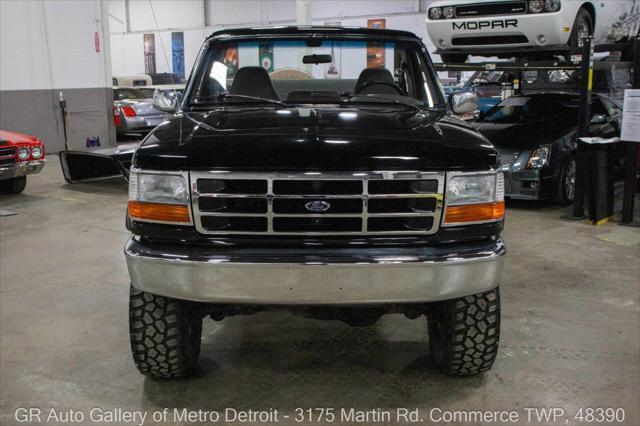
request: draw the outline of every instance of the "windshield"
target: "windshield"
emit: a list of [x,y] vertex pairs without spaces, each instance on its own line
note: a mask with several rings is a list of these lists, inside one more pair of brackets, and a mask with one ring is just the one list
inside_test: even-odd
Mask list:
[[129,88],[120,88],[118,89],[114,89],[114,100],[140,99],[146,99],[150,97],[144,93],[137,89]]
[[511,97],[497,105],[487,112],[480,121],[494,123],[503,123],[538,122],[543,123],[547,120],[554,120],[556,123],[558,120],[575,121],[577,117],[579,104],[577,100],[573,99],[560,99],[553,100],[545,98],[515,97]]
[[205,50],[203,58],[194,76],[194,80],[186,102],[190,107],[256,103],[285,105],[294,104],[382,103],[415,108],[445,107],[444,100],[434,74],[417,42],[374,42],[367,40],[315,40],[309,46],[305,40],[270,39],[253,41],[212,41]]

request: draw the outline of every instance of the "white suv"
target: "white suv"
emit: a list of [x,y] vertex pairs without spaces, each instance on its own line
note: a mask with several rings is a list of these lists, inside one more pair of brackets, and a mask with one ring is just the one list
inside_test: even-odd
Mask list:
[[640,0],[618,0],[596,1],[570,0],[502,0],[489,1],[471,0],[444,0],[432,3],[428,9],[426,23],[428,34],[444,62],[457,63],[464,62],[469,55],[508,57],[545,53],[569,55],[577,51],[584,36],[593,35],[597,45],[619,42],[638,34],[640,23]]

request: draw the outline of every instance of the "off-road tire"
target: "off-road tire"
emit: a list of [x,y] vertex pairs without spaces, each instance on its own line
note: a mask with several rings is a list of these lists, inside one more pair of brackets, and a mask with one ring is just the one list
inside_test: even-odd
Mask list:
[[202,325],[202,318],[191,313],[189,302],[182,301],[141,291],[131,287],[130,291],[129,322],[131,347],[135,365],[142,374],[158,378],[175,378],[185,376],[193,372],[197,365],[200,349]]
[[491,369],[498,351],[500,328],[500,299],[499,288],[493,290],[460,298],[434,303],[428,313],[428,323],[429,341],[433,362],[446,374],[452,376],[471,376]]
[[441,59],[443,63],[448,64],[462,64],[466,62],[468,58],[468,54],[441,54]]
[[19,177],[2,180],[0,180],[0,191],[6,194],[19,194],[25,189],[27,177],[25,176],[21,176]]

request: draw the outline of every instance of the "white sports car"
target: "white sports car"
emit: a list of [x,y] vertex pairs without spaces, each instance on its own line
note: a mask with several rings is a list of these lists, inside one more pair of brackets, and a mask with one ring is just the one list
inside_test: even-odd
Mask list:
[[574,0],[501,0],[488,1],[473,0],[445,0],[432,3],[428,9],[426,23],[428,34],[444,62],[455,63],[464,62],[469,55],[506,57],[521,56],[528,51],[533,55],[543,53],[568,55],[578,51],[584,36],[594,35],[596,45],[625,41],[638,34],[640,23],[640,0],[606,0],[596,1]]

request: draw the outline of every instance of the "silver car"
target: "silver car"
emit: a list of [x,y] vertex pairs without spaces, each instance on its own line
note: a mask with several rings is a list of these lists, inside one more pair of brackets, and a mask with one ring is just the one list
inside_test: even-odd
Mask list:
[[113,116],[117,134],[119,135],[127,133],[145,133],[150,131],[159,124],[164,121],[167,116],[166,113],[158,110],[153,107],[152,97],[135,88],[121,87],[113,87],[114,96],[113,111]]

